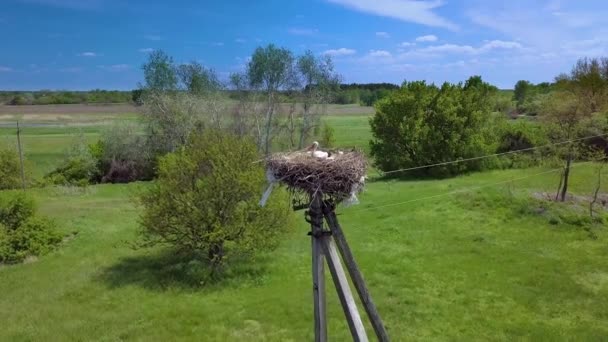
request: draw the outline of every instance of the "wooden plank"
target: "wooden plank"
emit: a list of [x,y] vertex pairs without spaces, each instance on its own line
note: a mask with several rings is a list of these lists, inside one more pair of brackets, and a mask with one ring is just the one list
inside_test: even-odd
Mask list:
[[322,244],[323,216],[321,206],[321,196],[317,194],[312,198],[309,214],[311,218],[311,234],[312,256],[312,263],[313,293],[315,342],[327,342],[327,336],[326,306],[325,289],[324,257]]
[[350,331],[354,341],[358,341],[367,342],[368,340],[360,315],[350,288],[335,245],[331,236],[324,236],[322,239],[324,251],[327,261],[338,295],[343,308]]
[[348,244],[332,207],[324,205],[323,209],[324,215],[327,221],[340,253],[364,308],[371,322],[372,326],[379,341],[386,342],[390,340],[376,307],[366,286],[362,275],[355,261],[351,250]]

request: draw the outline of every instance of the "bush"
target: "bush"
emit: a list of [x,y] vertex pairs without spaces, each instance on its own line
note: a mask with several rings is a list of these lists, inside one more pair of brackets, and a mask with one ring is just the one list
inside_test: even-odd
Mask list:
[[334,135],[335,131],[333,127],[326,123],[324,123],[322,132],[321,141],[321,146],[329,148],[334,147],[335,143],[335,137]]
[[89,184],[90,181],[94,179],[97,172],[97,163],[85,141],[83,136],[79,136],[72,144],[67,152],[61,165],[45,176],[45,179],[52,184],[61,185],[75,185],[80,186]]
[[291,225],[289,219],[292,215],[286,197],[273,196],[265,208],[261,208],[258,204],[265,183],[264,170],[260,164],[254,163],[258,158],[255,144],[225,133],[210,131],[201,136],[194,136],[184,148],[160,158],[158,169],[158,180],[139,197],[143,210],[140,218],[143,238],[146,244],[168,243],[179,251],[200,257],[214,269],[222,263],[228,256],[237,254],[251,256],[255,253],[271,249],[277,245],[279,238]]
[[[495,153],[503,153],[530,149],[549,144],[549,140],[546,130],[539,124],[523,120],[517,120],[519,121],[506,123],[498,128],[498,147]],[[547,152],[540,149],[511,154],[501,158],[503,167],[528,167],[537,165],[543,160],[543,154]]]
[[47,219],[35,216],[35,206],[33,200],[22,193],[12,195],[7,201],[4,197],[0,205],[0,263],[12,263],[19,262],[30,256],[36,256],[45,254],[54,248],[62,239],[61,235],[56,231],[53,222]]
[[36,208],[33,199],[22,193],[16,193],[8,198],[8,200],[4,199],[4,201],[0,203],[0,223],[9,230],[15,230],[27,220],[34,215]]
[[[121,122],[102,132],[100,140],[97,143],[90,146],[90,152],[96,160],[98,172],[95,181],[105,183],[125,183],[140,180],[150,180],[154,175],[154,166],[155,154],[149,146],[145,137],[138,134],[137,126],[128,122]],[[156,138],[152,135],[151,139]]]
[[15,189],[21,187],[21,169],[18,152],[13,149],[5,148],[0,147],[0,190],[11,189]]

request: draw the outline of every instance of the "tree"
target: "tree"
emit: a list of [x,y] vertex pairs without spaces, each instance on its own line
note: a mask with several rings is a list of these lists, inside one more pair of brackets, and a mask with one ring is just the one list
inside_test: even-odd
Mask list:
[[605,106],[608,94],[608,78],[606,77],[608,70],[602,70],[607,66],[606,61],[595,58],[590,59],[584,58],[578,60],[576,64],[571,71],[569,89],[573,91],[580,100],[583,106],[579,109],[593,113],[598,111]]
[[295,82],[293,63],[294,59],[291,51],[284,48],[279,48],[272,44],[265,47],[258,47],[252,55],[251,60],[247,66],[247,75],[251,87],[262,90],[266,97],[266,110],[265,127],[263,132],[262,145],[260,148],[266,154],[270,153],[274,115],[277,108],[278,100],[277,95],[279,91],[291,88]]
[[[376,114],[370,121],[374,138],[371,142],[371,153],[375,158],[377,166],[383,170],[392,170],[442,162],[463,158],[471,158],[490,152],[494,137],[488,133],[489,117],[492,105],[492,95],[497,89],[482,81],[480,77],[471,77],[464,85],[444,83],[440,89],[423,81],[403,83],[402,88],[376,104]],[[480,170],[483,165],[481,161],[470,162],[418,170],[417,173],[441,176],[451,175],[471,170]]]
[[298,148],[302,148],[309,137],[314,127],[318,125],[320,117],[325,112],[325,104],[329,102],[333,94],[339,87],[340,77],[334,73],[333,63],[330,56],[320,57],[316,57],[312,51],[308,50],[303,55],[298,57],[296,66],[301,82],[302,88],[300,96],[303,108],[302,118]]
[[518,108],[521,108],[530,94],[530,91],[533,86],[529,81],[524,80],[520,80],[515,84],[513,98],[516,102]]
[[221,89],[221,83],[213,70],[206,68],[197,62],[192,62],[189,64],[182,64],[177,69],[177,74],[181,82],[186,90],[193,94],[203,95],[217,91]]
[[178,81],[175,67],[173,63],[173,59],[162,50],[155,50],[149,54],[147,62],[142,67],[144,74],[145,83],[144,87],[148,90],[160,92],[171,91],[176,90]]
[[[561,91],[556,91],[548,96],[541,112],[542,119],[550,124],[551,135],[554,141],[569,141],[575,139],[579,131],[584,120],[589,118],[591,114],[587,109],[586,103],[571,92]],[[559,146],[558,153],[564,160],[565,164],[560,183],[557,196],[562,202],[565,201],[568,189],[571,165],[574,159],[580,151],[579,143],[572,142],[563,147]]]
[[202,135],[193,136],[185,148],[160,158],[158,180],[139,198],[143,209],[140,220],[145,241],[151,244],[167,244],[184,253],[195,255],[210,263],[213,272],[229,255],[244,252],[249,255],[276,247],[281,235],[291,227],[289,204],[285,197],[273,197],[265,208],[258,205],[264,181],[264,168],[258,163],[253,163],[259,158],[255,145],[249,141],[221,131],[209,131]]

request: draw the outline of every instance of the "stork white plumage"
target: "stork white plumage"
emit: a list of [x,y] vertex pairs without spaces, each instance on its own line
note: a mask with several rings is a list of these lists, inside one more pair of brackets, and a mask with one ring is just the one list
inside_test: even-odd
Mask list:
[[317,141],[314,141],[313,143],[308,149],[313,157],[321,159],[327,159],[330,157],[329,153],[324,151],[318,150],[319,144]]

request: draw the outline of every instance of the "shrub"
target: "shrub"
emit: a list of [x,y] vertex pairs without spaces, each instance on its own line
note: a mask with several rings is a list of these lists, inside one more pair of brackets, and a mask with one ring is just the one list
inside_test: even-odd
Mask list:
[[45,179],[52,184],[61,185],[86,185],[93,179],[97,173],[97,164],[88,147],[83,136],[79,136],[72,144],[68,150],[61,165],[45,176]]
[[265,183],[264,171],[260,164],[254,162],[258,157],[255,144],[222,132],[210,131],[201,136],[194,136],[184,148],[160,158],[158,169],[158,180],[139,197],[143,210],[140,219],[144,241],[148,244],[168,243],[179,251],[200,256],[214,269],[224,261],[227,256],[237,254],[250,256],[257,252],[271,249],[276,246],[279,237],[291,226],[289,220],[291,216],[287,199],[274,196],[263,209],[257,204]]
[[[544,128],[539,124],[523,120],[503,124],[498,130],[498,144],[497,153],[503,153],[530,149],[549,144],[548,135]],[[501,158],[503,167],[527,167],[537,165],[543,158],[543,154],[547,152],[539,149],[537,150],[531,150],[512,154]]]
[[17,193],[9,195],[9,199],[3,198],[3,202],[0,202],[0,224],[10,230],[15,230],[31,217],[33,216],[36,210],[35,204],[32,198],[22,193]]
[[154,166],[155,154],[146,142],[146,138],[138,133],[138,127],[132,123],[126,122],[121,122],[115,124],[110,128],[102,132],[100,140],[97,143],[90,146],[90,152],[96,160],[98,172],[95,181],[105,183],[124,183],[139,180],[150,180],[154,174]]
[[18,153],[13,149],[8,148],[4,148],[0,146],[0,190],[20,188],[21,184],[21,168]]
[[34,201],[29,197],[22,193],[18,193],[9,195],[9,199],[3,198],[0,204],[0,263],[12,263],[19,262],[31,255],[35,256],[44,254],[53,249],[61,240],[61,235],[55,230],[55,226],[51,220],[35,216],[35,208]]
[[334,135],[335,131],[333,127],[326,123],[324,123],[322,132],[321,141],[321,146],[329,148],[334,147],[335,143],[335,137]]

